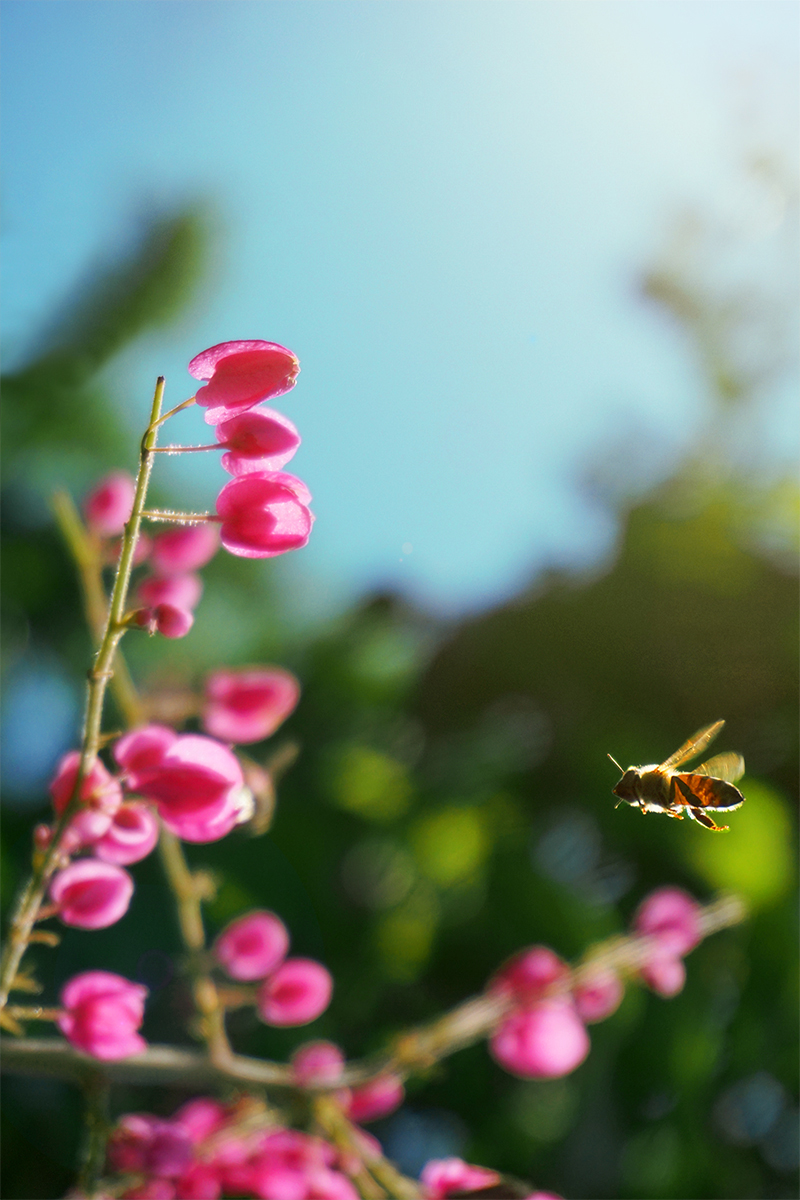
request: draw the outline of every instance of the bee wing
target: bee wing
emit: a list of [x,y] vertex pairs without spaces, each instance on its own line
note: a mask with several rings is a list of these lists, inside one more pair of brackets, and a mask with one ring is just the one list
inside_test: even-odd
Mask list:
[[726,782],[733,783],[740,779],[745,773],[745,766],[743,757],[739,754],[734,752],[727,752],[716,756],[694,769],[694,774],[714,777]]
[[658,768],[662,772],[674,771],[680,766],[703,751],[720,731],[724,724],[724,720],[720,720],[703,728],[693,735]]
[[696,809],[710,808],[727,811],[738,808],[744,801],[744,796],[732,784],[718,778],[714,778],[698,773],[678,773],[671,775],[671,803],[676,806]]

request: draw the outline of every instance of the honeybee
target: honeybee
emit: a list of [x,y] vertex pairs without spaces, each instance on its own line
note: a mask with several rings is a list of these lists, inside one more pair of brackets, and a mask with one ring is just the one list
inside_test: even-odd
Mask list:
[[744,775],[745,766],[743,756],[734,752],[727,752],[713,757],[689,773],[679,773],[677,768],[701,753],[718,734],[725,722],[719,720],[694,734],[666,760],[659,765],[632,766],[625,770],[609,754],[609,758],[622,773],[622,777],[612,791],[620,798],[616,808],[623,801],[645,812],[659,812],[678,819],[683,819],[682,809],[693,819],[712,831],[726,831],[728,826],[717,826],[705,810],[710,808],[725,812],[739,808],[746,798],[732,784]]

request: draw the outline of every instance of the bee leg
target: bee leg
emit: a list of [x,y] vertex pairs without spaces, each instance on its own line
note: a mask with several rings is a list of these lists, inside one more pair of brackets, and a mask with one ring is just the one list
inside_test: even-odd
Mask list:
[[668,808],[661,810],[668,816],[673,818],[683,820],[683,814],[679,812]]
[[725,826],[718,826],[704,810],[697,808],[689,808],[688,811],[690,816],[704,827],[716,832],[728,831],[729,827]]

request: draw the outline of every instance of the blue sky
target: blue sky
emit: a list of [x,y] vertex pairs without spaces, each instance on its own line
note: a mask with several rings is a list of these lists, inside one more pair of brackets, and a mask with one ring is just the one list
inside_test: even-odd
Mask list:
[[[124,250],[148,211],[200,198],[213,204],[220,227],[211,288],[181,327],[141,343],[114,367],[120,402],[133,432],[141,428],[155,375],[166,373],[171,403],[189,394],[185,364],[199,349],[222,340],[258,337],[285,343],[301,357],[300,383],[279,405],[299,427],[305,441],[292,466],[312,487],[318,519],[309,548],[277,565],[310,609],[337,606],[369,586],[392,585],[444,612],[460,612],[500,599],[546,564],[587,565],[609,551],[615,526],[581,486],[588,468],[634,437],[642,448],[635,483],[657,478],[696,434],[704,416],[700,380],[674,329],[636,299],[636,276],[660,251],[676,213],[687,205],[735,217],[741,157],[756,144],[794,155],[798,7],[782,0],[670,2],[585,0],[359,0],[79,0],[4,0],[3,14],[4,334],[8,363],[25,355],[43,321],[93,263]],[[182,503],[208,508],[225,477],[215,460],[188,455],[165,465]],[[773,462],[794,460],[797,430],[786,383],[769,397],[760,437]],[[182,421],[185,440],[206,440],[196,411]]]

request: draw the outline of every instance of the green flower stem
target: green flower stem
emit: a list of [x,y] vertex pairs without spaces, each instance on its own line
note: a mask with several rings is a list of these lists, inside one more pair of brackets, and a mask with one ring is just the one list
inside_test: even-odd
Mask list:
[[106,1145],[111,1124],[109,1111],[110,1081],[101,1072],[96,1072],[84,1082],[83,1090],[84,1094],[85,1138],[83,1147],[81,1167],[77,1183],[77,1189],[81,1195],[92,1197],[97,1189],[105,1165]]
[[121,551],[103,634],[89,677],[80,760],[73,794],[56,824],[52,841],[20,894],[10,922],[9,934],[0,965],[0,1009],[6,1005],[47,889],[50,878],[60,862],[62,837],[78,805],[82,784],[95,762],[101,742],[101,725],[106,688],[113,675],[113,663],[118,644],[125,631],[123,620],[131,573],[153,461],[151,452],[156,443],[165,380],[159,376],[154,393],[149,424],[142,441],[132,514],[124,530]]

